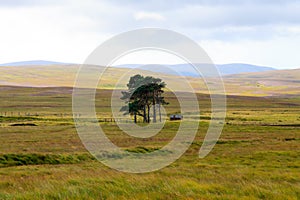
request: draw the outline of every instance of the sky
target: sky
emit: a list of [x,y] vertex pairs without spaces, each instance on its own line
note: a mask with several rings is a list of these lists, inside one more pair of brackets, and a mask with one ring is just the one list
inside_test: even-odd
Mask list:
[[[146,1],[118,0],[51,0],[0,0],[0,63],[4,63],[31,60],[46,60],[75,63],[83,63],[86,58],[98,45],[117,34],[134,29],[149,27],[164,28],[178,32],[187,36],[198,43],[207,53],[215,64],[234,63],[246,63],[274,67],[279,69],[300,68],[300,1],[294,0],[196,0],[185,1],[175,0],[150,0]],[[126,60],[126,62],[142,62],[143,57],[139,55]],[[161,62],[162,56],[156,56],[157,63]]]

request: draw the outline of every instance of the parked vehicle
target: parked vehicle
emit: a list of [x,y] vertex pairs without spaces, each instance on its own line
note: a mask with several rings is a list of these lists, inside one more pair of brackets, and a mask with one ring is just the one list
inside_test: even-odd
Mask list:
[[174,115],[170,115],[170,120],[182,120],[183,118],[183,116],[179,114],[172,114]]

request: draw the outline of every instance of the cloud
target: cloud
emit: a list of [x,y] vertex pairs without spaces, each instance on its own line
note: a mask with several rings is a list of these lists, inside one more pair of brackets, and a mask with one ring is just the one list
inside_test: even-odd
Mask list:
[[0,0],[0,7],[28,7],[33,6],[46,5],[50,5],[59,4],[59,0],[16,0],[10,1],[4,0]]
[[232,42],[228,41],[212,40],[203,40],[200,44],[206,51],[215,63],[221,64],[226,63],[247,63],[260,65],[264,65],[282,69],[287,68],[300,68],[300,57],[298,56],[300,40],[300,36],[297,37],[290,38],[284,37],[278,37],[271,40],[259,40],[261,41],[253,40],[236,41]]
[[162,21],[166,19],[161,15],[162,14],[151,12],[147,12],[142,11],[138,12],[134,14],[134,18],[137,20],[153,20]]
[[[78,0],[46,0],[42,1],[34,0],[24,0],[8,1],[0,0],[0,24],[2,28],[0,34],[0,63],[22,60],[37,59],[46,59],[70,62],[82,62],[87,55],[98,45],[112,36],[122,32],[138,28],[149,27],[167,28],[184,34],[204,45],[211,57],[218,63],[232,62],[236,61],[241,62],[250,62],[256,64],[269,65],[289,63],[285,66],[297,66],[300,62],[295,52],[300,52],[300,2],[296,0],[191,0],[184,1],[178,0],[162,0],[141,1],[125,0],[121,2],[117,0],[88,0],[84,1]],[[272,58],[272,51],[275,57]],[[244,48],[248,47],[249,51]]]

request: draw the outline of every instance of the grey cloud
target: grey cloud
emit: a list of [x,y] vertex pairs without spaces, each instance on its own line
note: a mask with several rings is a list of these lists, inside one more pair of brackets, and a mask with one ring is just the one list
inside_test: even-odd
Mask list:
[[[26,7],[38,5],[47,5],[58,4],[59,2],[58,0],[52,0],[54,1],[48,0],[0,0],[0,7]],[[63,1],[59,1],[61,2]]]
[[259,4],[255,5],[242,5],[220,6],[189,6],[169,12],[165,13],[170,21],[185,26],[212,27],[229,25],[232,26],[251,26],[271,24],[300,24],[300,17],[299,13],[300,7],[300,3],[292,3],[294,4],[278,5],[267,5],[263,6]]
[[[281,0],[273,1],[269,0],[265,1],[260,1],[256,0],[250,1],[237,1],[233,0],[225,1],[217,0],[207,1],[203,0],[197,1],[188,1],[184,3],[181,1],[158,1],[154,0],[150,1],[140,1],[134,5],[133,1],[126,0],[122,1],[124,5],[116,4],[120,1],[113,1],[112,5],[116,7],[122,6],[123,12],[115,14],[115,17],[109,15],[108,19],[111,23],[108,25],[107,30],[118,32],[141,27],[161,27],[189,33],[194,36],[203,39],[233,40],[244,39],[250,39],[263,40],[272,38],[282,34],[277,27],[300,26],[300,17],[299,13],[300,7],[300,2],[296,1],[285,1]],[[133,13],[143,11],[155,12],[163,16],[166,20],[158,22],[153,20],[141,21],[134,20]],[[103,18],[107,17],[102,15]]]
[[[12,6],[57,5],[62,5],[67,9],[77,5],[81,9],[74,12],[74,14],[81,13],[89,17],[100,17],[108,21],[116,21],[120,20],[120,22],[126,21],[130,25],[135,23],[138,24],[141,22],[136,22],[133,18],[134,13],[139,11],[152,12],[157,12],[167,19],[164,25],[168,25],[186,27],[209,27],[224,26],[228,25],[233,26],[251,26],[269,24],[300,24],[300,17],[299,13],[300,7],[300,2],[296,0],[189,0],[185,1],[177,0],[167,0],[163,1],[159,0],[140,1],[128,0],[104,0],[100,1],[92,0],[87,2],[66,0],[61,1],[55,0],[14,0],[10,1],[4,0],[0,0],[0,6]],[[105,11],[101,10],[97,12],[97,8],[102,4],[109,5],[109,10]],[[145,21],[146,26],[156,24],[150,21]],[[91,6],[84,10],[86,8],[79,6],[82,4],[88,4]],[[124,25],[119,23],[120,26]]]
[[165,1],[159,0],[138,1],[134,0],[110,0],[109,2],[113,3],[116,6],[120,6],[131,7],[137,9],[144,9],[149,10],[164,11],[176,9],[181,9],[185,7],[186,6],[228,6],[251,5],[260,5],[264,6],[273,5],[284,5],[292,3],[296,3],[299,1],[297,0],[184,0],[186,1],[178,0],[163,0]]
[[[112,34],[143,27],[162,27],[187,33],[201,39],[233,40],[238,39],[266,39],[280,35],[282,30],[275,28],[278,26],[282,27],[289,26],[300,26],[300,17],[299,13],[300,7],[300,2],[295,0],[203,0],[189,0],[185,1],[175,0],[167,0],[163,1],[159,0],[140,1],[126,0],[110,0],[99,1],[93,0],[84,2],[67,0],[63,1],[55,1],[46,0],[42,1],[34,0],[24,0],[6,1],[0,0],[0,6],[28,6],[41,5],[45,6],[52,5],[59,5],[64,8],[62,12],[66,13],[70,16],[81,16],[92,21],[95,27],[90,27],[89,31]],[[166,19],[162,21],[154,20],[136,20],[134,17],[135,13],[142,12],[153,12],[161,15]],[[289,33],[285,32],[285,36]]]

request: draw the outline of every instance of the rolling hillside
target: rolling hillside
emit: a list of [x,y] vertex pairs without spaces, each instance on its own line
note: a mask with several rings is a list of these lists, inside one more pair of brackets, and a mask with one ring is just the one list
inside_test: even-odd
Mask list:
[[[233,75],[225,76],[224,78],[226,85],[226,89],[232,93],[250,95],[260,95],[264,94],[268,96],[278,95],[285,94],[295,95],[300,93],[300,69],[295,69],[291,70],[280,70],[264,72],[254,73],[250,73]],[[243,91],[234,91],[237,87],[238,88]]]
[[[190,64],[180,64],[168,65],[171,69],[170,71],[166,68],[158,66],[152,65],[151,67],[147,66],[143,66],[142,64],[125,64],[123,65],[117,65],[112,67],[121,68],[133,68],[142,67],[139,69],[143,69],[148,70],[154,72],[162,73],[170,75],[180,75],[185,76],[198,77],[199,75],[193,68]],[[240,63],[231,63],[229,64],[216,64],[216,66],[222,76],[227,75],[245,73],[254,72],[258,72],[271,71],[276,70],[275,68],[255,65]],[[61,65],[74,65],[76,64],[51,61],[41,60],[32,60],[30,61],[25,61],[15,62],[0,64],[0,66],[40,66]]]
[[[300,69],[296,69],[294,70],[280,70],[241,74],[224,76],[223,78],[225,85],[226,91],[228,94],[248,96],[264,96],[293,95],[300,94]],[[70,87],[74,85],[75,78],[80,65],[48,65],[47,67],[43,66],[18,66],[0,67],[0,85],[30,86],[31,87],[59,87],[63,86]],[[161,78],[169,85],[174,85],[178,91],[183,90],[182,85],[183,78],[185,78],[197,92],[208,93],[203,79],[192,77],[183,77],[144,70],[120,68],[108,68],[105,73],[100,82],[98,88],[110,89],[115,88],[115,85],[120,77],[127,73],[130,75],[137,74],[150,75]],[[215,78],[208,78],[207,80],[208,84],[214,84]],[[99,70],[101,66],[93,66],[91,72],[92,74],[94,70]],[[124,89],[126,85],[118,85],[116,89]]]
[[[141,67],[141,69],[145,69],[150,71],[162,73],[172,75],[177,75],[179,74],[183,76],[199,77],[199,75],[195,70],[190,64],[181,64],[169,65],[170,69],[163,67],[152,65],[154,66],[149,66],[145,65],[145,66],[138,64],[127,64],[123,65],[118,65],[114,67],[121,68],[132,68]],[[253,65],[241,63],[232,63],[230,64],[216,64],[217,69],[218,69],[221,76],[235,74],[247,73],[252,72],[261,72],[277,70],[275,68],[262,66]]]
[[[46,67],[44,66],[16,66],[0,67],[0,85],[28,86],[31,87],[73,87],[80,65],[50,65]],[[108,68],[103,75],[99,84],[97,88],[114,89],[115,85],[118,81],[120,77],[124,76],[124,74],[128,73],[128,76],[135,74],[149,75],[162,78],[166,82],[169,84],[174,84],[178,85],[177,89],[180,90],[180,84],[177,83],[178,79],[182,79],[182,77],[175,76],[163,74],[152,72],[145,70],[139,70],[122,68]],[[99,66],[89,66],[91,74],[98,70],[103,70],[103,67]],[[119,89],[124,89],[126,85],[116,87]]]

